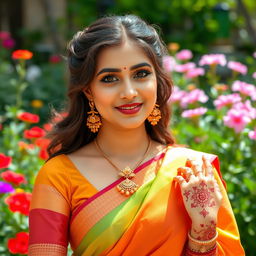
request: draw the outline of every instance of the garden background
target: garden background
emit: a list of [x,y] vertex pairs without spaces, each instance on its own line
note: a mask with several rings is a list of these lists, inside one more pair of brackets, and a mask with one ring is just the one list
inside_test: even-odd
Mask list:
[[[208,0],[162,0],[158,1],[140,0],[69,0],[1,0],[0,6],[0,165],[0,255],[23,255],[27,253],[28,230],[28,212],[35,175],[47,157],[46,148],[49,142],[44,136],[65,113],[65,94],[68,81],[65,46],[75,32],[84,28],[100,16],[108,14],[135,14],[156,25],[169,50],[169,55],[164,58],[164,68],[172,75],[175,86],[175,90],[169,102],[173,110],[172,122],[169,127],[179,143],[187,145],[194,149],[216,154],[220,158],[222,174],[227,184],[228,193],[239,227],[242,243],[248,256],[256,255],[256,219],[256,108],[256,0],[228,0],[224,1]],[[60,112],[59,116],[52,118],[49,111],[53,108]]]

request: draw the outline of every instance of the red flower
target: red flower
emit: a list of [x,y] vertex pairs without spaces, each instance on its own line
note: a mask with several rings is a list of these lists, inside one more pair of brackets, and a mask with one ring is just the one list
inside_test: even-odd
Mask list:
[[50,63],[54,63],[53,64],[61,62],[62,59],[61,58],[59,55],[52,55],[52,57],[51,55],[49,59]]
[[47,160],[49,157],[47,150],[44,148],[42,148],[39,153],[39,157],[44,160]]
[[18,119],[19,119],[26,122],[31,123],[38,123],[39,121],[39,117],[38,115],[27,112],[23,112],[17,115]]
[[12,158],[7,156],[2,153],[0,153],[0,168],[7,168],[10,164],[12,160]]
[[19,185],[23,183],[26,183],[26,180],[23,174],[16,173],[12,171],[8,170],[6,171],[1,173],[1,175],[2,179],[8,182],[10,182],[16,185]]
[[49,143],[51,142],[50,139],[43,138],[40,138],[36,139],[35,143],[38,147],[43,148],[44,148],[44,149],[48,147]]
[[59,113],[52,119],[52,123],[54,123],[54,124],[59,122],[63,120],[64,118],[68,116],[68,113],[66,112],[61,112],[63,113]]
[[7,245],[10,252],[10,253],[15,254],[27,254],[28,252],[28,248],[29,234],[26,232],[21,232],[17,233],[15,238],[10,238],[8,241]]
[[12,53],[12,58],[15,59],[20,59],[27,60],[32,58],[33,54],[33,53],[27,50],[17,50]]
[[46,132],[41,128],[36,126],[34,127],[30,128],[32,129],[26,130],[24,132],[24,137],[28,139],[36,138],[40,138],[45,136],[46,134]]
[[9,206],[10,211],[14,212],[18,212],[20,213],[28,216],[29,214],[29,210],[32,194],[30,193],[25,192],[21,192],[19,193],[13,194],[9,196],[5,199],[5,203]]
[[47,123],[43,125],[44,129],[47,131],[51,131],[53,127],[53,125],[49,123]]

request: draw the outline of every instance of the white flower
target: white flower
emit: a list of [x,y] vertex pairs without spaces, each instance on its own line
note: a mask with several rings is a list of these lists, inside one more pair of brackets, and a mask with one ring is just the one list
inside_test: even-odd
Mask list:
[[28,81],[32,82],[37,79],[37,78],[41,76],[41,72],[42,73],[40,68],[39,67],[35,65],[32,65],[28,67],[27,71],[26,78]]

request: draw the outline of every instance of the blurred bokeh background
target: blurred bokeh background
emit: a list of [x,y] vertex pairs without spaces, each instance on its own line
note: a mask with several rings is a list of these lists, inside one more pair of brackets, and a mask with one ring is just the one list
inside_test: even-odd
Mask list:
[[[0,0],[0,176],[0,218],[0,255],[26,254],[27,233],[28,231],[27,212],[11,206],[11,201],[16,202],[12,195],[23,195],[29,208],[30,195],[36,173],[47,157],[46,148],[48,141],[43,139],[45,132],[51,128],[50,120],[50,109],[54,108],[58,111],[64,111],[66,102],[66,90],[68,82],[68,73],[65,59],[67,43],[76,32],[83,29],[98,18],[107,15],[136,14],[155,26],[169,49],[169,55],[165,59],[164,66],[174,80],[175,92],[170,104],[173,110],[173,119],[170,129],[180,143],[199,150],[219,155],[223,174],[240,231],[242,242],[249,256],[255,255],[256,245],[256,165],[255,161],[256,151],[256,90],[255,86],[256,72],[256,0],[157,0],[23,0]],[[20,49],[30,50],[34,57],[15,57],[13,53]],[[35,122],[19,116],[24,112],[32,113],[40,118]],[[25,135],[25,131],[30,131],[36,124],[40,135]],[[23,181],[18,182],[14,177],[17,173],[23,176]],[[8,191],[2,188],[10,185],[13,187]],[[195,110],[195,112],[184,112],[188,110]],[[21,232],[23,237],[16,237]],[[19,248],[15,251],[13,244]],[[7,175],[6,171],[14,172]]]

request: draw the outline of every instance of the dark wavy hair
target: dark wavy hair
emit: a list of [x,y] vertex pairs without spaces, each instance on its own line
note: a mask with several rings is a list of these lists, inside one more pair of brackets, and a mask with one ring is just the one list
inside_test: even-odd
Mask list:
[[152,62],[156,71],[157,83],[157,103],[162,113],[162,117],[156,126],[150,125],[147,120],[145,121],[146,131],[152,139],[163,144],[174,144],[174,140],[168,130],[170,118],[170,111],[167,103],[172,91],[172,82],[170,76],[166,74],[163,68],[163,56],[168,54],[167,49],[157,33],[155,28],[138,17],[134,15],[126,15],[124,16],[112,16],[101,18],[82,31],[77,32],[68,45],[68,62],[70,73],[70,79],[68,91],[68,104],[67,115],[59,122],[55,124],[53,129],[47,136],[52,140],[47,150],[50,158],[60,154],[68,154],[73,152],[92,141],[98,135],[91,132],[86,125],[87,112],[90,111],[89,102],[83,92],[84,89],[89,87],[96,70],[97,57],[101,50],[113,46],[121,45],[125,35],[130,40],[134,41],[142,49]]

